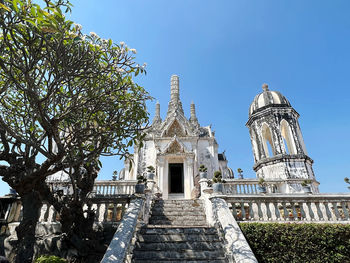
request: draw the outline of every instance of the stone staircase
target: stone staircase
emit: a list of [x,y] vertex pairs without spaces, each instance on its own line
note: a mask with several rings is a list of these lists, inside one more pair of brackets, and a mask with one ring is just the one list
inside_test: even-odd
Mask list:
[[136,263],[140,262],[145,263],[157,262],[172,263],[188,262],[193,263],[224,263],[228,262],[226,258],[222,241],[219,237],[216,229],[207,226],[203,204],[201,200],[158,200],[153,203],[151,211],[151,215],[148,226],[141,229],[133,252],[133,258],[132,262]]

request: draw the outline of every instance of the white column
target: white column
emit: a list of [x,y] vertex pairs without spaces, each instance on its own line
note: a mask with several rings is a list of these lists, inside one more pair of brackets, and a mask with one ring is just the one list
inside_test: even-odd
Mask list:
[[160,190],[162,193],[163,200],[164,199],[168,199],[168,175],[167,160],[162,156],[158,156],[158,160],[157,158],[159,170],[158,179],[158,183]]
[[192,155],[191,157],[186,157],[184,164],[185,164],[184,171],[185,169],[184,180],[184,195],[185,199],[190,199],[191,197],[191,192],[194,187],[194,176],[193,171],[194,171],[193,167],[194,163]]

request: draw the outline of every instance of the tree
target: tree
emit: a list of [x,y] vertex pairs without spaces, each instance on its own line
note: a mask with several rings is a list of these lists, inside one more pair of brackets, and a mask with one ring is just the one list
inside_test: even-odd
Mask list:
[[[132,77],[144,72],[144,67],[135,63],[134,58],[135,50],[129,48],[123,43],[115,44],[110,40],[101,39],[94,33],[84,35],[80,26],[65,18],[63,10],[70,11],[70,4],[67,0],[45,1],[46,6],[42,7],[29,0],[1,0],[0,5],[0,160],[0,175],[21,197],[23,208],[23,220],[16,229],[18,238],[16,262],[32,262],[33,246],[35,239],[35,228],[42,202],[46,201],[53,205],[60,214],[63,231],[67,232],[67,240],[74,240],[78,235],[82,240],[84,233],[80,233],[83,219],[92,225],[93,213],[89,211],[83,211],[83,204],[92,188],[100,166],[99,155],[118,155],[122,157],[128,155],[128,148],[142,139],[142,126],[149,121],[145,103],[150,98],[147,92],[133,81]],[[65,170],[70,180],[72,194],[64,198],[46,183],[46,177]]]
[[[347,177],[345,177],[344,180],[347,184],[350,184],[350,179]],[[350,186],[348,186],[349,191],[350,190]]]

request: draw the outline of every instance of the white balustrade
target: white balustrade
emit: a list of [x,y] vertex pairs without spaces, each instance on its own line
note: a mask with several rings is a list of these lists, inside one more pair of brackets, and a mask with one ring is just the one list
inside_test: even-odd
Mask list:
[[[258,179],[225,179],[226,183],[223,184],[223,193],[226,194],[234,194],[246,195],[259,194],[258,191]],[[277,191],[277,185],[283,181],[280,180],[273,180],[269,181],[266,181],[267,188],[267,192],[272,193],[276,193]]]
[[257,193],[258,180],[254,179],[224,179],[227,181],[223,185],[224,194],[257,194],[258,192]]
[[[95,211],[95,222],[118,222],[122,217],[126,208],[127,208],[131,198],[125,197],[112,197],[106,198],[108,197],[93,198],[89,199],[89,203],[91,204],[91,208]],[[51,204],[44,203],[41,208],[39,218],[39,222],[57,222],[59,216],[57,212]],[[9,212],[19,214],[13,218],[12,222],[16,222],[21,221],[22,218],[21,213],[14,211]],[[20,211],[22,207],[20,202],[18,202],[18,206],[11,208]],[[84,210],[86,210],[88,206],[84,204]]]
[[99,180],[101,181],[95,181],[93,192],[98,196],[109,196],[127,194],[134,194],[135,192],[135,186],[138,182],[135,180],[129,180],[109,181],[105,181]]
[[295,194],[291,195],[283,194],[274,194],[272,195],[259,196],[255,195],[232,195],[223,197],[229,205],[233,215],[237,221],[294,221],[327,222],[335,222],[350,223],[350,195],[345,195],[319,194],[313,195]]

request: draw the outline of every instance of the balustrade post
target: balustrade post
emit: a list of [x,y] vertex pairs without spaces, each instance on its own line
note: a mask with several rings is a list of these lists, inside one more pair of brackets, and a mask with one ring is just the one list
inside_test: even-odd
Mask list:
[[328,221],[331,221],[332,219],[332,214],[329,208],[329,204],[326,200],[325,202],[323,202],[325,209]]
[[253,220],[254,218],[254,216],[253,205],[251,201],[250,200],[248,204],[249,206],[249,220]]
[[204,191],[208,189],[209,189],[208,184],[208,179],[204,178],[202,179],[200,179],[199,182],[200,186],[201,196],[205,196],[209,194],[208,193]]
[[301,220],[306,220],[306,215],[303,205],[305,204],[302,202],[298,202],[300,209],[301,216]]
[[332,202],[333,207],[335,216],[336,216],[336,220],[341,220],[341,217],[337,206],[337,202]]
[[346,206],[346,203],[342,201],[341,204],[344,216],[345,221],[346,220],[349,220],[349,214],[348,210]]
[[291,206],[293,219],[294,221],[298,220],[298,217],[297,212],[295,207],[295,203],[294,202],[290,202]]
[[104,211],[103,222],[107,222],[108,217],[108,213],[109,203],[107,202],[104,203],[104,208],[105,210]]
[[267,201],[265,201],[266,211],[267,220],[272,220],[272,216],[270,208],[270,203]]
[[308,210],[310,217],[311,220],[315,220],[315,216],[310,202],[305,203],[307,204]]
[[261,202],[259,201],[257,201],[258,211],[259,220],[263,220],[263,214],[261,206]]
[[315,202],[316,209],[318,217],[318,220],[323,221],[324,219],[323,214],[320,208],[320,204],[319,202]]
[[246,216],[244,204],[244,202],[240,202],[241,210],[242,220],[243,220],[247,219],[245,218]]
[[115,203],[117,202],[113,203],[113,205],[112,220],[110,221],[115,222],[116,221],[117,211],[117,203]]
[[95,221],[99,222],[103,221],[103,217],[102,220],[101,219],[100,214],[101,210],[100,212],[101,206],[101,204],[99,203],[97,203],[97,207],[95,217]]
[[235,219],[238,220],[236,208],[236,206],[234,202],[232,204],[231,202],[232,209],[232,213]]
[[278,206],[278,202],[273,202],[274,207],[275,211],[276,220],[281,220],[281,217],[280,212]]
[[289,219],[289,212],[286,207],[286,202],[282,202],[284,217],[283,215],[284,219],[285,220]]

